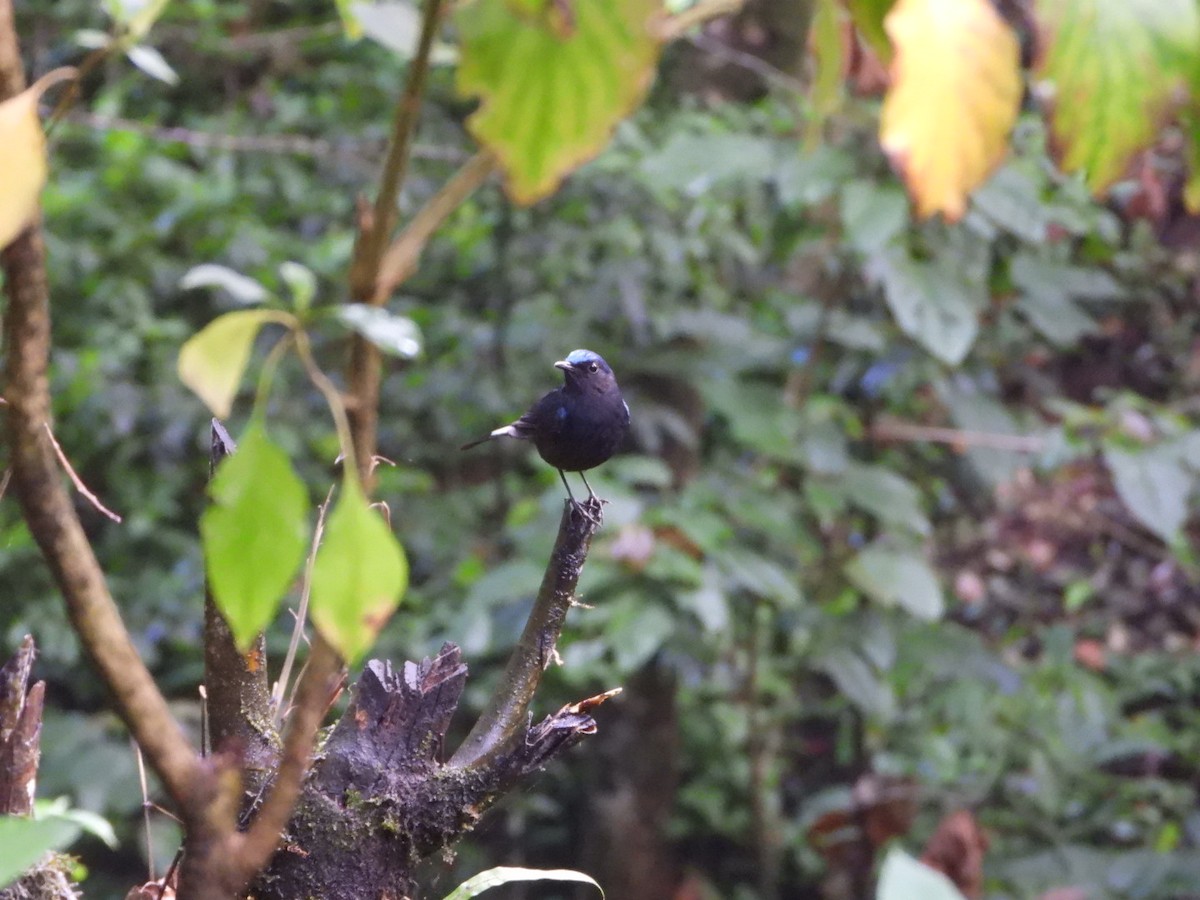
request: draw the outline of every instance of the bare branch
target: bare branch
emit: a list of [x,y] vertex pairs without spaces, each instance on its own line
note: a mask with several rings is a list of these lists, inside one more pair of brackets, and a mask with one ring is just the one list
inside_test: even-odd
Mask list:
[[[105,583],[102,571],[59,477],[58,463],[44,426],[51,419],[47,372],[50,348],[49,292],[46,276],[44,246],[39,226],[33,225],[0,254],[9,306],[4,322],[7,426],[13,486],[28,526],[50,568],[64,598],[74,629],[100,676],[112,691],[116,708],[162,780],[169,794],[181,807],[188,801],[198,772],[198,759],[138,654]],[[24,87],[23,67],[18,48],[11,0],[0,0],[0,100],[13,96]]]
[[580,514],[570,501],[566,501],[556,541],[539,590],[525,627],[506,669],[485,709],[468,736],[449,762],[449,767],[468,768],[482,767],[511,750],[512,741],[524,735],[528,725],[529,709],[543,672],[551,661],[569,609],[574,601],[574,593],[594,535],[599,526],[598,521]]

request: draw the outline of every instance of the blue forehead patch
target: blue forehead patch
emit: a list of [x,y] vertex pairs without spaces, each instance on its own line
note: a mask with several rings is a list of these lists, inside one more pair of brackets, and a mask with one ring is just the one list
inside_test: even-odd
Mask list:
[[602,358],[597,354],[587,349],[575,349],[567,356],[565,361],[572,365],[577,365],[592,362],[603,362]]

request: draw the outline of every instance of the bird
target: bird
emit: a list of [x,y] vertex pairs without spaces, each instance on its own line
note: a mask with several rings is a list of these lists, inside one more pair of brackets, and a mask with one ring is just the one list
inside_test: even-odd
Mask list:
[[506,437],[532,441],[542,459],[557,469],[574,508],[584,510],[576,500],[564,472],[579,472],[588,491],[588,502],[599,507],[598,498],[583,473],[607,461],[620,446],[629,428],[631,417],[612,370],[602,357],[593,351],[580,348],[553,364],[564,374],[564,385],[545,394],[522,415],[511,423],[495,429],[487,436],[463,445],[461,449],[466,450],[497,438]]

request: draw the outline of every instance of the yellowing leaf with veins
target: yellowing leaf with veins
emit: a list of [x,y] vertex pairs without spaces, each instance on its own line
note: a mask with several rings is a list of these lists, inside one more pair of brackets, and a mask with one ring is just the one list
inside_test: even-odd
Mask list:
[[1176,104],[1188,97],[1187,85],[1200,64],[1200,13],[1194,0],[1038,0],[1034,9],[1042,30],[1043,46],[1037,72],[1052,90],[1052,141],[1066,171],[1082,170],[1090,190],[1099,195],[1123,175],[1135,153],[1152,145]]
[[965,212],[967,195],[982,182],[1006,154],[1007,139],[1017,115],[1022,91],[1017,37],[986,0],[899,0],[884,21],[894,52],[890,70],[892,82],[884,102],[881,118],[881,143],[896,169],[902,174],[921,218],[941,212],[950,220],[958,220]]
[[640,103],[653,79],[661,45],[652,27],[662,12],[661,0],[473,0],[458,5],[455,19],[460,35],[461,58],[456,77],[461,94],[480,97],[480,105],[467,121],[472,135],[499,158],[509,196],[520,204],[530,204],[553,192],[566,175],[604,149],[618,123]]
[[6,246],[23,231],[35,215],[41,190],[45,183],[48,171],[44,136],[36,107],[41,96],[53,84],[75,77],[75,69],[63,68],[48,73],[22,93],[0,103],[0,145],[3,149],[3,164],[0,168],[0,249]]

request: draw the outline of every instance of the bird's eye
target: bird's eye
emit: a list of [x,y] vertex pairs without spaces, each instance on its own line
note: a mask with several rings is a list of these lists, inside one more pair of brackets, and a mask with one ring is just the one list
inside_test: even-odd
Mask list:
[[598,363],[592,362],[589,366],[589,371],[594,372],[598,371]]

